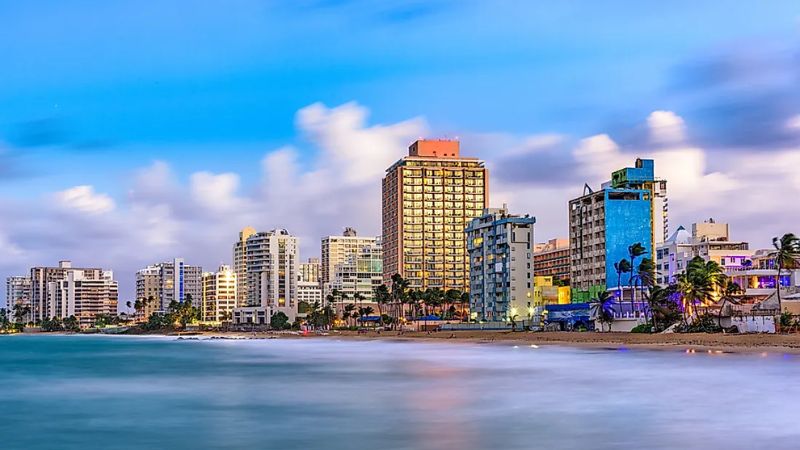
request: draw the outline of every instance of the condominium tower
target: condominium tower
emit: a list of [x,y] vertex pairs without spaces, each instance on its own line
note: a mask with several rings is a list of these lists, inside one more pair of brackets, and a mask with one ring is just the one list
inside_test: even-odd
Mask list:
[[383,260],[382,245],[379,238],[358,236],[356,230],[347,227],[342,236],[328,236],[323,238],[321,243],[323,296],[329,295],[335,290],[352,299],[357,293],[364,301],[372,301],[374,294],[374,289],[383,282]]
[[258,232],[249,236],[246,242],[246,268],[248,280],[248,295],[247,306],[263,308],[267,308],[270,315],[280,311],[288,316],[290,320],[294,320],[297,314],[297,308],[299,255],[298,240],[284,229],[277,229],[267,232]]
[[237,305],[241,306],[247,303],[248,295],[248,282],[246,257],[247,253],[246,242],[249,237],[256,233],[255,229],[249,226],[244,228],[239,232],[238,239],[234,245],[233,250],[233,269],[237,277]]
[[62,319],[74,316],[78,319],[79,326],[84,327],[92,326],[95,322],[97,315],[116,316],[118,301],[118,283],[114,280],[112,271],[89,271],[81,269],[66,271],[63,279],[48,282],[47,292],[48,302],[48,314]]
[[507,208],[487,208],[481,217],[473,219],[465,231],[469,255],[470,273],[470,310],[478,320],[517,320],[530,319],[534,300],[533,257],[534,230],[535,218],[527,216],[523,217],[508,214]]
[[234,308],[238,307],[236,298],[237,288],[237,276],[230,266],[224,265],[220,265],[217,272],[206,272],[202,274],[202,316],[205,321],[221,322],[231,319]]
[[488,204],[488,173],[483,161],[460,156],[459,142],[454,140],[418,140],[409,147],[409,154],[387,169],[382,188],[383,260],[383,279],[388,283],[396,272],[409,281],[410,287],[420,289],[433,288],[467,290],[469,269],[464,230],[472,219],[480,216]]
[[171,261],[150,265],[136,272],[136,298],[140,300],[147,300],[155,293],[156,303],[160,310],[166,311],[172,301],[182,302],[191,297],[193,305],[201,308],[202,284],[201,286],[202,267],[198,266],[187,265],[182,258],[176,258]]
[[[71,261],[64,260],[59,262],[58,266],[54,267],[33,267],[30,271],[30,278],[31,282],[30,293],[31,319],[34,321],[41,321],[46,318],[56,317],[60,317],[61,309],[56,307],[50,300],[49,289],[55,289],[56,286],[50,284],[66,280],[71,273],[80,273],[76,276],[73,276],[73,280],[79,282],[104,279],[106,271],[100,268],[78,268],[72,267]],[[115,296],[113,302],[117,301]]]
[[534,247],[534,268],[537,276],[551,277],[564,285],[568,285],[570,277],[570,255],[569,240],[566,238],[549,239],[546,243],[537,243]]
[[[14,313],[14,309],[16,305],[29,308],[31,305],[31,278],[28,276],[11,276],[6,279],[6,300],[5,307],[7,310],[9,317],[12,318]],[[29,317],[20,320],[28,321]]]

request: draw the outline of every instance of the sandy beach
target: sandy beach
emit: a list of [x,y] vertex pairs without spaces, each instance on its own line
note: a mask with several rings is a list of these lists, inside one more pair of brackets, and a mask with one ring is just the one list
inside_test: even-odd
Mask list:
[[396,332],[390,331],[361,333],[350,331],[333,331],[325,333],[316,333],[302,334],[283,332],[262,332],[198,333],[204,336],[224,338],[311,338],[408,341],[484,344],[498,344],[555,345],[590,348],[626,348],[677,351],[716,351],[740,353],[785,353],[800,354],[800,334],[782,335],[752,334],[659,334],[576,332],[521,332],[499,331],[413,332]]

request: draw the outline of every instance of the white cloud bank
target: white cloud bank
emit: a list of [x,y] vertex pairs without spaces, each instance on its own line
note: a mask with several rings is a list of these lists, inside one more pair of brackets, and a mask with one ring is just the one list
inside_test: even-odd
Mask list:
[[[408,144],[431,130],[421,117],[386,125],[369,125],[367,109],[352,102],[332,109],[318,103],[299,110],[296,117],[297,133],[317,150],[312,159],[301,164],[299,151],[290,146],[266,151],[261,160],[261,178],[255,185],[242,186],[239,174],[208,171],[192,173],[187,183],[181,183],[167,162],[159,161],[138,170],[128,182],[127,198],[115,200],[89,185],[74,186],[51,195],[55,208],[23,208],[12,200],[0,204],[6,218],[15,210],[15,220],[0,223],[0,271],[5,275],[24,273],[30,264],[52,264],[61,259],[113,268],[122,286],[121,300],[131,299],[135,268],[177,256],[210,269],[231,260],[231,247],[240,229],[248,224],[266,230],[282,226],[300,237],[303,257],[319,254],[319,237],[337,233],[351,225],[364,234],[380,234],[381,179],[387,166],[406,154]],[[673,111],[655,111],[646,119],[650,142],[641,148],[623,148],[606,134],[587,137],[572,144],[566,137],[553,134],[518,136],[505,134],[467,135],[462,140],[462,155],[485,157],[490,169],[491,204],[508,203],[512,212],[536,215],[538,241],[567,234],[567,200],[581,194],[584,181],[597,188],[615,169],[632,165],[636,157],[655,158],[657,175],[668,180],[671,227],[711,217],[731,223],[735,237],[753,241],[755,245],[766,245],[772,236],[789,231],[800,232],[800,213],[795,205],[800,193],[800,148],[748,153],[699,148],[687,142],[687,124]]]

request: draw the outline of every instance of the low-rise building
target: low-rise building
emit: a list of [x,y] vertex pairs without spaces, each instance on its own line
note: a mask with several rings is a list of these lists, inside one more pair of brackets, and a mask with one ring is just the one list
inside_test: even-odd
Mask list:
[[534,280],[533,307],[557,304],[569,304],[571,299],[571,290],[569,286],[563,286],[555,284],[556,279],[552,276],[543,276],[535,275]]

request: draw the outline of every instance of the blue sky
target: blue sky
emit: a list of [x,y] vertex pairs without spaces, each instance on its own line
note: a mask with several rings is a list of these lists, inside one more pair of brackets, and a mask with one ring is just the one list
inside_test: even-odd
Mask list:
[[[608,133],[625,154],[641,150],[646,118],[652,111],[673,111],[686,125],[687,147],[701,147],[704,155],[747,154],[793,149],[798,137],[783,128],[800,110],[795,101],[800,97],[800,4],[795,1],[634,2],[630,1],[395,1],[327,0],[271,1],[49,1],[0,2],[0,181],[1,207],[47,203],[54,193],[84,184],[113,199],[115,212],[136,210],[136,176],[159,160],[168,166],[176,192],[186,187],[195,172],[235,173],[237,194],[250,199],[263,183],[263,157],[289,145],[299,167],[313,172],[336,139],[323,139],[298,124],[299,111],[317,102],[331,109],[353,102],[369,114],[364,128],[421,120],[420,130],[433,137],[461,137],[466,152],[497,161],[493,175],[509,198],[535,184],[524,179],[548,175],[540,167],[568,168],[572,160],[560,161],[588,137]],[[559,135],[558,144],[538,159],[526,158],[531,170],[506,180],[501,161],[510,150],[538,135]],[[53,251],[38,247],[20,230],[9,224],[0,234],[15,250],[48,260],[68,257],[68,244]],[[537,213],[543,232],[554,236],[567,230],[562,215],[545,210]],[[709,157],[699,174],[732,173],[724,161]],[[4,270],[17,272],[22,264],[5,259]],[[21,222],[46,223],[50,216],[20,218]],[[222,246],[199,258],[214,260]],[[293,220],[279,217],[265,220],[263,225]],[[520,206],[538,210],[541,206],[530,200]],[[178,244],[163,253],[187,252]],[[325,232],[321,226],[305,233],[314,236]],[[115,264],[128,270],[140,261]]]

